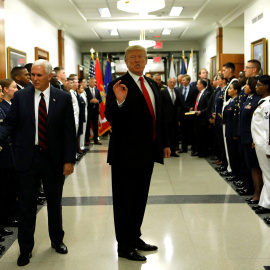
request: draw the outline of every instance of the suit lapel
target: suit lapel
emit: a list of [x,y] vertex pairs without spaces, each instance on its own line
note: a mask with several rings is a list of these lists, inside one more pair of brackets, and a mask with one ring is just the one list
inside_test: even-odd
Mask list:
[[48,115],[47,126],[49,126],[50,121],[52,118],[53,112],[55,108],[56,105],[57,97],[58,96],[56,91],[51,87],[50,88],[50,95],[49,106]]
[[30,87],[26,90],[23,91],[28,91],[28,97],[27,97],[30,111],[30,116],[32,121],[35,127],[35,105],[34,101],[35,97],[35,91],[34,87]]

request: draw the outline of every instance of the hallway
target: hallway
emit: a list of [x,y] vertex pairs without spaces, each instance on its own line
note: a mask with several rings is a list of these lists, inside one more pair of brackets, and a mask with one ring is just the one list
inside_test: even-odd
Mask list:
[[[147,263],[133,262],[122,258],[118,258],[114,230],[110,175],[110,166],[106,163],[108,141],[102,140],[103,146],[94,145],[77,165],[74,174],[68,177],[64,186],[63,201],[63,215],[65,235],[64,242],[68,247],[69,251],[68,255],[61,255],[55,252],[50,246],[50,241],[48,236],[46,207],[42,208],[38,214],[35,238],[35,246],[30,264],[22,269],[45,270],[174,270],[251,270],[270,269],[270,240],[270,228],[252,210],[245,202],[244,197],[240,197],[231,187],[213,168],[207,160],[196,157],[191,157],[189,153],[181,154],[180,158],[170,158],[165,161],[165,167],[156,163],[153,175],[146,212],[142,229],[142,239],[159,247],[158,252],[141,252],[147,256]],[[0,270],[6,270],[20,269],[15,263],[19,254],[18,244],[16,240],[0,260]]]

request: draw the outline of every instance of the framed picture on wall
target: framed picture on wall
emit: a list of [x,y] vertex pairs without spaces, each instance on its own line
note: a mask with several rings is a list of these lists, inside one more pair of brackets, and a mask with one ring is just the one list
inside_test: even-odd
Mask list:
[[9,47],[7,49],[8,62],[7,60],[8,76],[9,79],[10,77],[10,73],[13,68],[17,66],[24,66],[27,62],[27,55],[25,52]]
[[261,65],[261,68],[260,75],[265,74],[267,74],[267,42],[266,38],[261,38],[263,39],[260,39],[251,43],[251,59],[255,59],[260,61]]
[[210,80],[213,80],[216,75],[216,56],[212,57],[211,56],[210,63]]

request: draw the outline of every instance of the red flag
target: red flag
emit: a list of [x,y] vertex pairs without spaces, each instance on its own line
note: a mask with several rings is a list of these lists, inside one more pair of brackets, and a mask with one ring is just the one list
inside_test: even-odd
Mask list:
[[100,136],[110,129],[110,124],[105,117],[105,104],[106,98],[104,89],[102,76],[100,67],[99,63],[99,59],[97,56],[96,61],[95,69],[96,83],[97,87],[100,91],[101,96],[103,99],[99,106],[100,106],[99,125],[99,136]]

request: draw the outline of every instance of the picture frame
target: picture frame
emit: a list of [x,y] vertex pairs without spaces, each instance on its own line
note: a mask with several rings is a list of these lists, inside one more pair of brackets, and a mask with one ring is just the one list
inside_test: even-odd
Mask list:
[[49,61],[49,52],[41,48],[37,47],[35,47],[35,60],[42,59]]
[[10,78],[10,73],[13,68],[17,66],[24,66],[27,62],[27,53],[11,47],[7,47],[7,57],[8,59],[7,64],[8,74],[8,78]]
[[210,59],[210,80],[213,80],[216,75],[216,56],[212,57]]
[[255,41],[251,43],[251,59],[255,59],[261,62],[261,68],[260,75],[267,74],[267,40],[266,38],[262,38],[260,39]]

